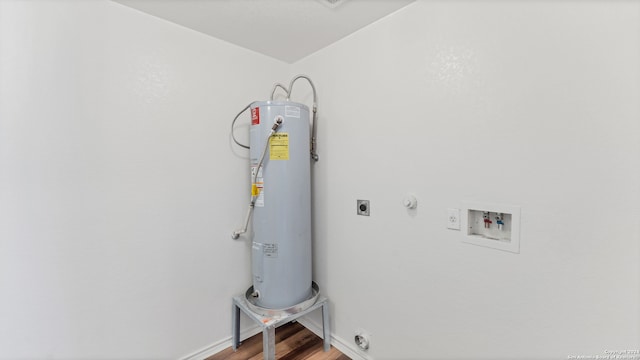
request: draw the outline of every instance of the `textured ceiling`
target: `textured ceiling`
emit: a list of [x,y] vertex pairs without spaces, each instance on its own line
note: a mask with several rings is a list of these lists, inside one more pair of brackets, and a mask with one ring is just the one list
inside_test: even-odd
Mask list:
[[119,3],[260,53],[286,62],[291,63],[327,46],[369,24],[409,4],[415,0],[342,0],[334,7],[321,3],[328,0],[113,0]]

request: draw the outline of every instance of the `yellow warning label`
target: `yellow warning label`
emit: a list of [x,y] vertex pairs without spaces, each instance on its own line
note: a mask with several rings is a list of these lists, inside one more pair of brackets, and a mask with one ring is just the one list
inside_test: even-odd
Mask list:
[[289,140],[288,133],[276,133],[271,137],[269,141],[270,149],[270,160],[289,160]]
[[259,189],[256,184],[252,184],[252,187],[251,192],[252,196],[258,196],[260,191],[259,190]]

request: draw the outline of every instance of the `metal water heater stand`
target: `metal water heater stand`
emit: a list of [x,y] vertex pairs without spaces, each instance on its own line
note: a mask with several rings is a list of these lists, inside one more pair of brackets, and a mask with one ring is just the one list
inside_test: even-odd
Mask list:
[[[313,311],[321,309],[322,311],[323,345],[325,353],[330,350],[330,313],[328,299],[322,296],[318,297],[314,304],[304,309],[297,305],[288,309],[276,310],[271,310],[272,314],[254,312],[246,294],[233,297],[232,318],[232,347],[235,352],[240,344],[240,311],[244,312],[247,316],[257,323],[262,328],[263,338],[263,352],[264,360],[275,360],[275,329],[280,326],[297,319]],[[318,287],[314,282],[314,288]]]

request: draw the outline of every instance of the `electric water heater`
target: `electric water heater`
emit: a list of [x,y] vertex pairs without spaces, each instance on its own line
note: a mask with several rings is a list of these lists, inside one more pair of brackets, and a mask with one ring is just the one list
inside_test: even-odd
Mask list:
[[[275,84],[269,101],[252,102],[236,115],[231,125],[231,137],[238,146],[249,149],[251,196],[243,227],[232,232],[232,239],[238,239],[243,234],[248,234],[252,245],[252,285],[245,294],[246,303],[253,312],[266,316],[272,316],[297,313],[311,307],[317,300],[320,289],[312,279],[311,188],[311,161],[319,161],[316,151],[316,128],[317,100],[315,87],[310,78],[304,75],[297,75],[291,81],[288,88],[279,83]],[[306,105],[290,101],[293,86],[298,79],[307,80],[313,91],[313,107],[311,113]],[[250,118],[249,145],[243,144],[236,139],[234,132],[234,124],[241,114],[250,109]],[[286,94],[286,100],[276,101],[274,97],[279,87]]]
[[251,103],[250,158],[252,194],[255,198],[253,214],[252,269],[253,287],[256,304],[262,307],[276,309],[284,308],[303,302],[312,295],[311,222],[310,147],[310,133],[309,110],[305,105],[288,101],[265,101]]

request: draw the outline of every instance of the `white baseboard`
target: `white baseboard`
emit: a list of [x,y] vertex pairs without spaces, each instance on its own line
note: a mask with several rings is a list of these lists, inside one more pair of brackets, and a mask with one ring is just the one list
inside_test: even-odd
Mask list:
[[[188,355],[182,357],[178,360],[204,360],[209,357],[227,348],[232,346],[232,337],[228,337],[207,346]],[[246,339],[257,334],[262,332],[262,330],[259,326],[255,325],[241,332],[240,337],[242,339]]]
[[[358,349],[354,343],[353,346],[351,341],[346,341],[343,339],[334,335],[331,335],[331,344],[343,353],[349,357],[353,360],[373,360],[373,358],[369,356],[361,350]],[[302,317],[296,320],[318,336],[322,338],[322,326],[318,324],[306,317]]]

